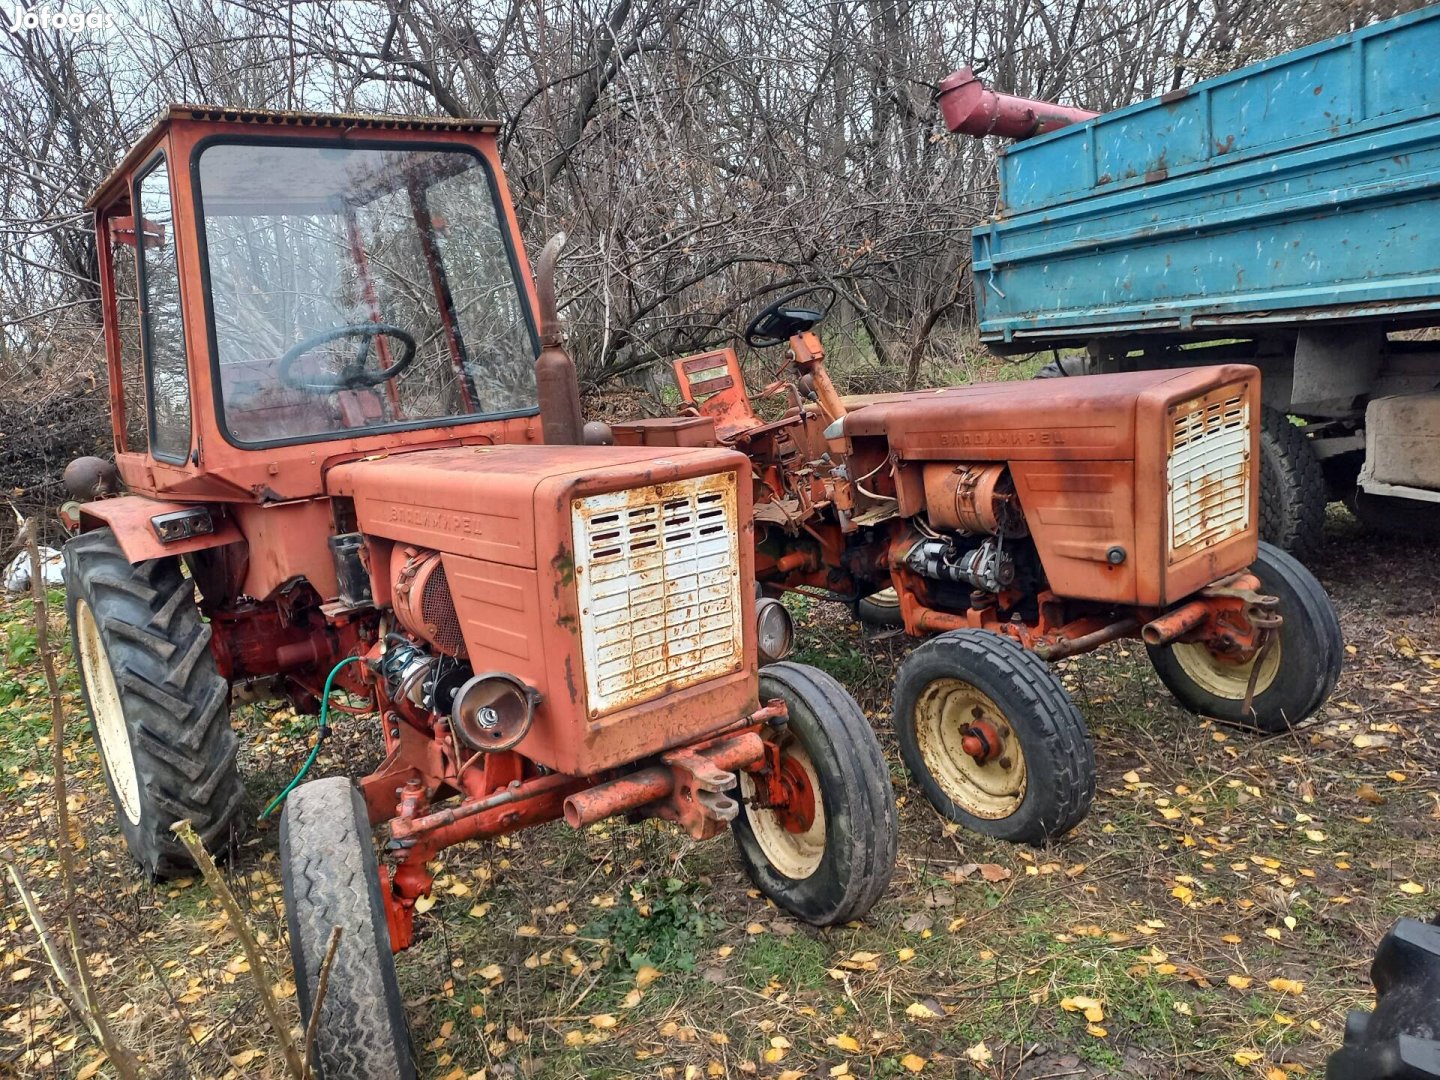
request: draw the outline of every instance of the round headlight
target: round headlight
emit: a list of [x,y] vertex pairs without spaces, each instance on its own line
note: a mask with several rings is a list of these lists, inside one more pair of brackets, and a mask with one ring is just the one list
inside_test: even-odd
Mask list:
[[503,673],[489,673],[472,677],[455,692],[451,716],[454,733],[461,741],[474,750],[492,752],[510,749],[523,739],[531,725],[536,697],[529,687],[513,676]]
[[779,599],[765,597],[756,601],[757,631],[757,648],[760,664],[767,664],[785,659],[792,651],[794,638],[793,625],[789,611]]

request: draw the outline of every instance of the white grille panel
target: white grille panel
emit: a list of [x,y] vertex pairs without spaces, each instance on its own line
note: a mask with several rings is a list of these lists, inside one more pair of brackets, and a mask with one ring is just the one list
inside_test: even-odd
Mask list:
[[734,473],[725,473],[574,500],[572,514],[585,675],[590,715],[595,717],[740,668],[743,658],[737,505]]
[[1188,403],[1174,421],[1168,467],[1170,542],[1172,556],[1178,553],[1189,555],[1249,529],[1252,515],[1251,442],[1249,407],[1241,391],[1222,391],[1198,402]]

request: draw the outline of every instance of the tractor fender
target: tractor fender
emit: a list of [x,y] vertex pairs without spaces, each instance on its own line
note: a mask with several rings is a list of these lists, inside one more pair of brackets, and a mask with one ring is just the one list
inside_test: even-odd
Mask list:
[[205,504],[176,503],[129,495],[81,504],[78,509],[81,533],[107,527],[111,529],[125,557],[133,564],[159,558],[219,547],[243,541],[244,537],[232,519],[218,512],[219,508],[210,508],[213,532],[167,541],[161,540],[151,520],[157,516],[196,508]]

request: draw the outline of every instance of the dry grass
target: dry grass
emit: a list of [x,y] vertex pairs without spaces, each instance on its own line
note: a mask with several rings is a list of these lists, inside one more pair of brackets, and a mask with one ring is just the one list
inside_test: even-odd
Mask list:
[[[1094,731],[1102,786],[1089,821],[1053,850],[1014,849],[947,828],[907,786],[887,728],[888,684],[906,647],[900,638],[865,644],[841,607],[815,604],[801,616],[804,656],[842,676],[876,719],[903,799],[901,861],[892,890],[863,925],[817,932],[782,915],[747,887],[725,839],[697,845],[656,824],[603,826],[576,836],[559,825],[447,852],[434,909],[419,920],[420,940],[399,966],[426,1077],[753,1076],[902,1075],[925,1059],[924,1076],[1263,1076],[1266,1068],[1318,1072],[1349,1008],[1367,1001],[1369,950],[1396,916],[1430,912],[1434,895],[1410,896],[1401,884],[1440,882],[1439,746],[1430,716],[1440,704],[1440,622],[1425,548],[1363,536],[1340,514],[1316,571],[1338,601],[1352,652],[1335,698],[1311,724],[1269,741],[1195,721],[1171,704],[1137,648],[1118,647],[1068,663],[1063,672]],[[118,843],[93,747],[81,733],[73,676],[72,808],[81,828],[85,927],[100,987],[119,1034],[161,1077],[281,1076],[280,1060],[219,909],[198,881],[155,886],[139,881]],[[56,902],[39,675],[26,653],[27,603],[6,600],[0,632],[0,771],[5,839],[48,904]],[[39,1077],[82,1073],[98,1054],[55,996],[33,933],[7,894],[8,920],[0,929],[0,1072]],[[229,872],[290,997],[273,827],[253,828]],[[308,720],[273,711],[245,716],[243,764],[257,810],[302,758]],[[331,743],[318,766],[323,775],[374,753],[360,724]],[[1060,1004],[1079,995],[1098,999],[1105,1017],[1094,1024]],[[1010,876],[990,884],[970,864],[1001,866]],[[1305,984],[1298,995],[1266,985],[1274,978]],[[640,988],[635,972],[648,965],[661,974]]]

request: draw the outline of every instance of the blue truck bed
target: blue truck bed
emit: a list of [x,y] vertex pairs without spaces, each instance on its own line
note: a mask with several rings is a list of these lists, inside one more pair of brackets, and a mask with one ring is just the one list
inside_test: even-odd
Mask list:
[[1423,322],[1440,304],[1440,77],[1440,5],[1368,27],[1009,147],[999,158],[1001,207],[996,217],[973,230],[973,265],[982,340],[1034,347],[1083,342],[1099,335],[1164,332],[1187,337],[1223,337],[1253,325],[1313,325],[1314,320],[1392,317]]

